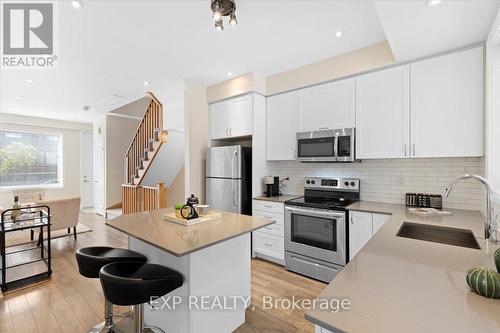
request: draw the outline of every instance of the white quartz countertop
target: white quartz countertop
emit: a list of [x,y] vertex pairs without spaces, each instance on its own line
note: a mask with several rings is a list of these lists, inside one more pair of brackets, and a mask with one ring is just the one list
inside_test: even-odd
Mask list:
[[[469,268],[477,266],[487,266],[495,269],[493,254],[498,245],[485,242],[483,235],[483,225],[484,217],[477,211],[471,211],[450,209],[452,216],[437,216],[426,218],[411,213],[405,206],[362,201],[347,207],[351,210],[391,214],[388,220],[383,226],[322,292],[318,298],[348,298],[351,303],[351,309],[333,313],[318,309],[306,311],[306,319],[334,332],[366,333],[370,332],[399,333],[464,332],[500,333],[500,300],[488,299],[477,295],[470,290],[465,281],[466,272]],[[478,250],[405,238],[397,237],[396,234],[404,221],[468,229],[473,231],[482,249]]]
[[276,223],[272,221],[255,217],[221,211],[222,216],[221,220],[203,223],[191,226],[185,226],[171,222],[162,219],[162,215],[169,212],[174,212],[172,207],[163,209],[123,215],[106,222],[106,224],[118,230],[170,253],[176,256],[182,256],[202,249],[255,230]]

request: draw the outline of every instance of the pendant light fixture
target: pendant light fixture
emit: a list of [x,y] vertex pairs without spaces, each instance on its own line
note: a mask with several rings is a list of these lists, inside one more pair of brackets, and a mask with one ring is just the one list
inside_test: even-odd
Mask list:
[[238,24],[235,12],[236,10],[236,4],[234,0],[211,0],[212,17],[214,21],[214,23],[216,30],[223,30],[224,28],[223,17],[229,16],[229,23],[232,27]]

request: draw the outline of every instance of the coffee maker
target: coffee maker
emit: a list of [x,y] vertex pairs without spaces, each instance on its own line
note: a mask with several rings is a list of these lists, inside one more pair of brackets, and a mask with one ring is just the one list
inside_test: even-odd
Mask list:
[[278,196],[280,195],[279,186],[279,177],[275,176],[265,176],[264,178],[264,182],[266,186],[266,196],[269,197],[274,196]]

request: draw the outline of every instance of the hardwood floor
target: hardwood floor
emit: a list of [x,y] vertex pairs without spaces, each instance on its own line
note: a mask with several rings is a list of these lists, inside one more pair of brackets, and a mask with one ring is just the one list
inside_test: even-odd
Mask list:
[[[92,228],[94,232],[79,234],[76,242],[71,236],[52,241],[53,261],[53,275],[50,280],[29,287],[0,294],[0,332],[32,333],[39,332],[66,332],[70,333],[85,332],[94,325],[103,320],[103,297],[99,279],[86,279],[79,275],[74,254],[77,248],[96,245],[106,245],[118,247],[127,247],[127,237],[119,232],[106,226],[102,217],[89,213],[81,213],[80,222]],[[304,319],[303,311],[277,308],[268,310],[263,308],[263,296],[269,296],[276,298],[316,298],[326,284],[286,271],[283,267],[255,258],[252,262],[252,304],[246,314],[246,322],[234,332],[241,333],[310,333],[314,331],[312,324]]]

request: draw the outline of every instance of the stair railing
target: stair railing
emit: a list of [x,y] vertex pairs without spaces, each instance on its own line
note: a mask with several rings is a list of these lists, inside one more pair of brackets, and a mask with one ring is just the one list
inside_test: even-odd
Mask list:
[[125,169],[124,176],[125,184],[133,184],[133,179],[138,175],[138,171],[142,166],[142,161],[147,160],[148,156],[147,152],[152,150],[153,141],[160,141],[163,128],[163,106],[153,93],[149,92],[146,95],[151,98],[151,100],[137,129],[136,133],[124,157]]

